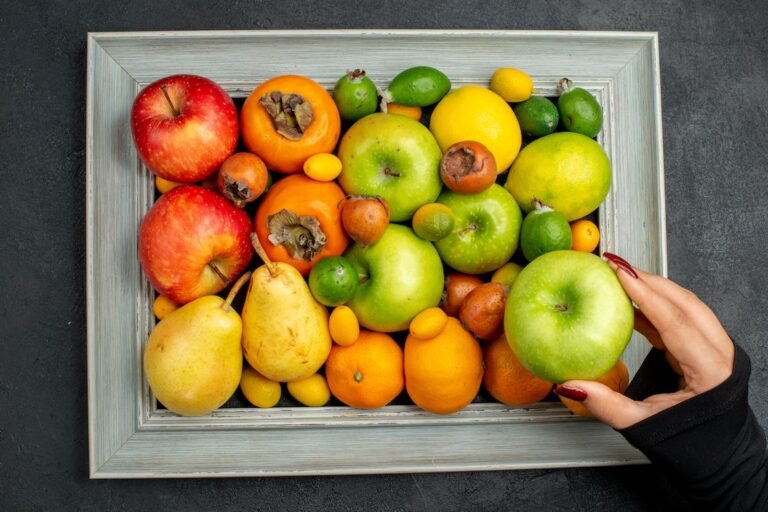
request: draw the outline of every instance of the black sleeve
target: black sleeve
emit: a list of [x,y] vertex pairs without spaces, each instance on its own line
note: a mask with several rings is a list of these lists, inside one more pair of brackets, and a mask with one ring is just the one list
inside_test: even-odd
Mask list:
[[[768,511],[768,455],[765,435],[748,404],[748,384],[750,372],[749,356],[736,344],[733,373],[729,378],[717,387],[618,432],[656,464],[691,502],[699,510]],[[672,391],[677,378],[669,370],[662,352],[653,350],[644,363],[637,376],[627,391],[627,395],[635,399],[642,399],[650,394]]]

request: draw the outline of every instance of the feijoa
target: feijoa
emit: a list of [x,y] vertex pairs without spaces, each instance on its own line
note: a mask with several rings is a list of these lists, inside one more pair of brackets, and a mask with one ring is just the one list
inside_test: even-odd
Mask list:
[[533,96],[528,99],[513,106],[513,110],[519,122],[523,134],[531,138],[540,137],[554,132],[557,128],[559,121],[559,114],[557,106],[549,99],[543,96]]
[[585,89],[578,87],[574,87],[571,80],[564,78],[560,82],[560,87],[562,91],[557,104],[561,122],[565,130],[582,134],[591,138],[596,136],[601,130],[603,122],[603,111],[595,97]]
[[343,120],[349,122],[353,122],[363,117],[376,111],[378,104],[377,90],[375,85],[371,79],[367,77],[365,71],[360,69],[356,69],[346,73],[336,83],[332,92],[332,96],[339,110],[340,115]]
[[520,246],[524,256],[529,262],[545,253],[557,250],[567,250],[572,248],[572,236],[569,223],[562,214],[546,206],[537,203],[536,209],[528,213],[522,222],[520,236]]
[[447,76],[437,69],[429,66],[416,66],[406,69],[395,76],[383,94],[383,102],[388,103],[394,102],[403,105],[415,107],[424,107],[437,103],[451,88],[451,83]]

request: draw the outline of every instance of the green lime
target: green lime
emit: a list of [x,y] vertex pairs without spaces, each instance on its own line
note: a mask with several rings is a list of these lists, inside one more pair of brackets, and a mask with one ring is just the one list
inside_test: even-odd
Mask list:
[[359,275],[355,268],[349,260],[342,256],[329,256],[320,260],[312,267],[308,279],[308,284],[311,292],[317,301],[326,306],[333,307],[343,304],[353,296],[359,283]]
[[551,133],[555,131],[558,125],[559,119],[559,114],[557,106],[545,96],[533,96],[530,98],[513,106],[513,110],[519,122],[523,134],[529,137],[540,137]]
[[572,236],[569,223],[562,214],[546,206],[537,206],[537,208],[526,215],[521,226],[520,243],[524,257],[530,262],[542,254],[557,250],[570,250],[572,245]]
[[417,209],[412,218],[412,225],[416,234],[423,239],[434,242],[442,239],[449,235],[453,230],[455,223],[455,217],[452,211],[448,206],[437,203],[428,203]]
[[353,122],[363,117],[376,111],[378,104],[378,100],[376,87],[372,80],[366,76],[365,71],[356,69],[347,73],[338,80],[332,92],[332,96],[339,110],[340,115],[342,119],[349,122]]
[[562,92],[558,99],[558,108],[561,121],[565,130],[582,134],[591,138],[596,136],[602,128],[603,114],[601,107],[594,96],[583,88],[573,87],[571,80],[564,78],[559,82]]

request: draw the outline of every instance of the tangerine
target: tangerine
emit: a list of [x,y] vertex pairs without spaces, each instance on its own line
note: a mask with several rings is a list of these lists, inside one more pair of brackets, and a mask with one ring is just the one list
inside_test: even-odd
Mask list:
[[391,336],[379,332],[362,330],[354,344],[348,345],[333,344],[325,365],[325,373],[328,385],[333,396],[350,407],[372,409],[385,406],[401,393],[404,387],[403,350]]
[[570,224],[572,236],[572,249],[585,252],[593,252],[598,246],[600,239],[600,233],[596,224],[587,219],[580,219]]
[[513,406],[527,405],[541,401],[549,394],[552,388],[552,383],[537,377],[522,365],[512,351],[505,336],[503,334],[484,345],[483,351],[485,370],[483,381],[485,388],[494,399],[506,405]]
[[[628,370],[625,364],[622,360],[618,360],[616,364],[607,372],[597,379],[594,380],[605,385],[614,391],[624,394],[629,382],[629,377]],[[560,396],[561,402],[572,412],[577,415],[587,417],[592,417],[592,415],[584,405],[577,401]]]
[[470,332],[466,330],[456,318],[448,317],[444,330],[435,337],[428,339],[419,339],[411,335],[407,337],[404,350],[406,390],[412,401],[422,409],[437,414],[449,414],[461,410],[475,398],[479,390],[483,374],[483,362],[482,351],[478,342]]

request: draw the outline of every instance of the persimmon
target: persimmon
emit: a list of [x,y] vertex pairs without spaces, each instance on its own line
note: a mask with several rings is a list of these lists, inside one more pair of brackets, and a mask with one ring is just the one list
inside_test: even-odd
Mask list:
[[449,316],[457,316],[460,308],[466,296],[475,288],[483,284],[482,279],[476,276],[457,272],[453,272],[448,274],[445,278],[445,282],[443,294],[440,305]]
[[276,181],[263,196],[255,214],[254,227],[260,243],[270,259],[291,264],[304,276],[308,275],[313,265],[324,257],[341,255],[350,241],[342,226],[338,204],[346,195],[335,182],[322,182],[311,179],[302,173],[292,175]]
[[242,108],[240,118],[241,136],[246,147],[265,161],[269,169],[285,174],[302,171],[304,162],[315,153],[332,153],[340,137],[341,121],[338,109],[331,95],[314,80],[300,75],[282,75],[263,82],[247,98]]

